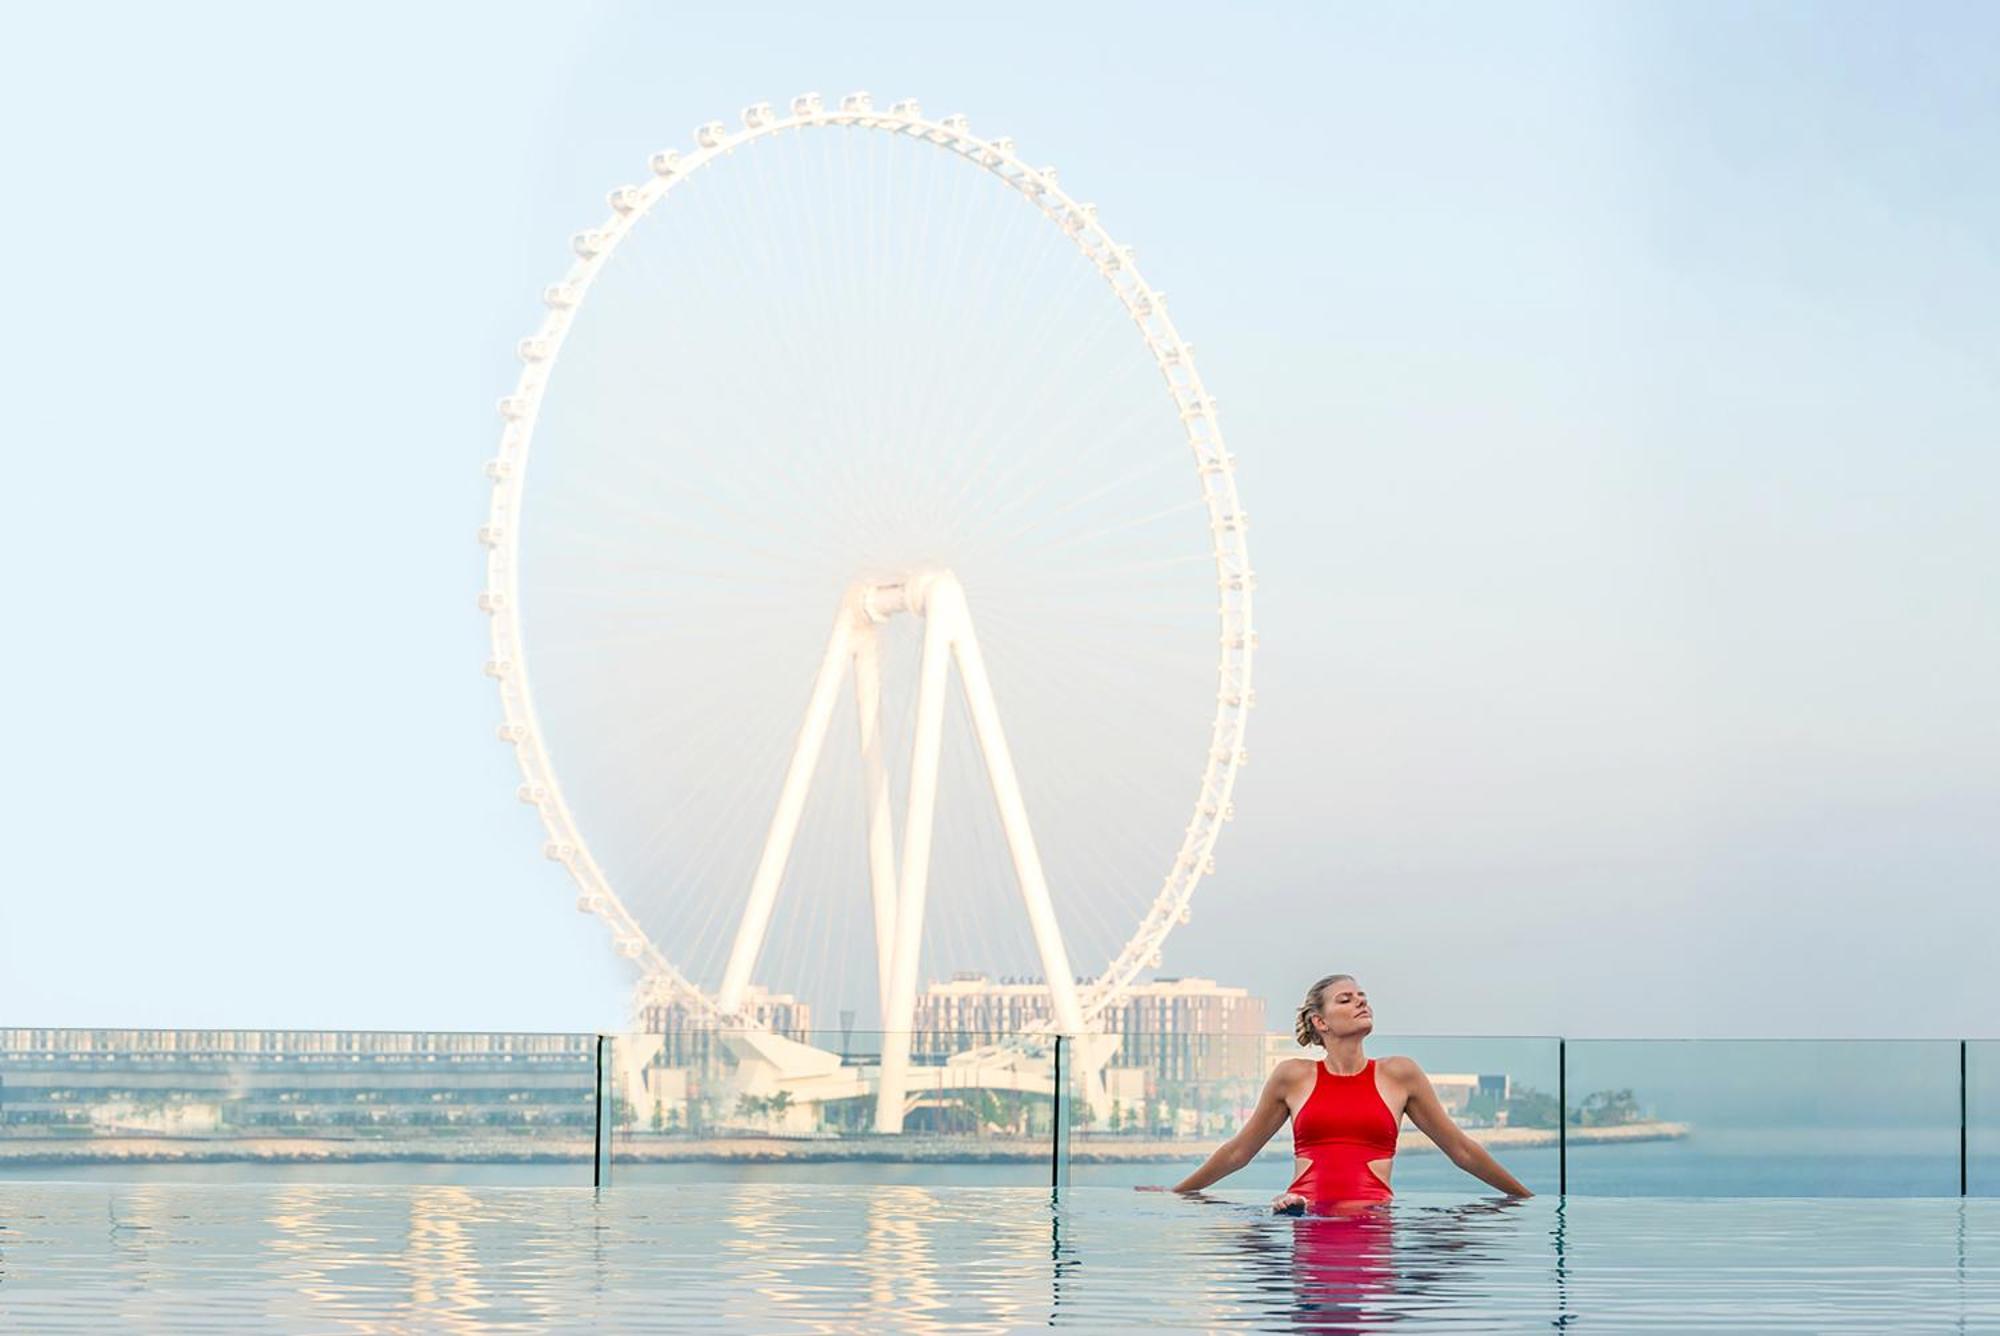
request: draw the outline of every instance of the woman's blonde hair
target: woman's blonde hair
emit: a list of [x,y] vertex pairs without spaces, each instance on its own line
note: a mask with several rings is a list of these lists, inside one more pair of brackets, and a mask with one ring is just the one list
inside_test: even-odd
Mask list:
[[1300,1046],[1323,1045],[1323,1040],[1312,1024],[1312,1019],[1320,1013],[1327,991],[1335,984],[1343,981],[1354,982],[1354,976],[1342,973],[1324,976],[1310,987],[1297,1011],[1295,1029],[1295,1037]]

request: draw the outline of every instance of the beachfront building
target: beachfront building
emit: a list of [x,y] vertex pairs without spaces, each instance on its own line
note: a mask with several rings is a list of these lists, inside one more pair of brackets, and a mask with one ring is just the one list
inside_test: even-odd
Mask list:
[[441,1129],[588,1130],[594,1118],[595,1036],[580,1034],[14,1028],[0,1030],[0,1128],[144,1135],[355,1133]]

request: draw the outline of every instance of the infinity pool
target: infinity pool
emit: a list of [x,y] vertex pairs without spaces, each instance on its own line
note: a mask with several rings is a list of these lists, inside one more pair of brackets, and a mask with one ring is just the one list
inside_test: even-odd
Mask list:
[[327,1330],[474,1329],[539,1326],[780,1331],[1150,1327],[1357,1331],[1393,1324],[1404,1330],[1960,1330],[2000,1324],[2000,1200],[1534,1200],[1517,1204],[1407,1195],[1383,1215],[1352,1219],[1275,1219],[1249,1194],[1194,1200],[1108,1188],[1074,1188],[1057,1205],[1036,1189],[740,1185],[626,1186],[598,1195],[587,1189],[425,1186],[12,1184],[0,1184],[0,1325],[23,1329],[211,1330],[220,1326]]

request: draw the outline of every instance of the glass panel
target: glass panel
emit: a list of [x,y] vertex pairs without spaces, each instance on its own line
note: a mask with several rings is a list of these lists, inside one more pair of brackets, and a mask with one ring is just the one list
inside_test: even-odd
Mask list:
[[[1070,1138],[1072,1181],[1079,1185],[1170,1185],[1184,1177],[1248,1119],[1270,1071],[1280,1060],[1321,1054],[1298,1046],[1290,1034],[1225,1035],[1182,1034],[1118,1035],[1119,1046],[1104,1062],[1094,1111],[1086,1098]],[[1455,1121],[1486,1143],[1507,1168],[1538,1192],[1556,1190],[1557,1041],[1541,1038],[1426,1037],[1373,1036],[1367,1046],[1374,1056],[1407,1055],[1423,1066]],[[1490,1190],[1448,1161],[1407,1122],[1392,1179],[1397,1192],[1485,1194]],[[1216,1186],[1218,1191],[1281,1192],[1295,1177],[1290,1126],[1280,1129],[1253,1163]]]
[[627,1086],[619,1080],[622,1039],[615,1035],[597,1035],[596,1066],[594,1089],[594,1120],[592,1142],[592,1182],[599,1190],[613,1185],[617,1137],[629,1129],[635,1120],[637,1107]]
[[1573,1193],[1629,1196],[1943,1196],[1958,1191],[1958,1047],[1955,1041],[1571,1040],[1568,1045],[1569,1190]]
[[[1134,1031],[1085,1037],[1077,1043],[1073,1066],[1069,1161],[1070,1182],[1078,1186],[1172,1185],[1195,1169],[1208,1152],[1236,1131],[1255,1105],[1272,1061],[1272,1038],[1261,1032],[1233,1033],[1189,1030]],[[1217,1185],[1217,1190],[1264,1190],[1272,1174],[1261,1161]]]
[[873,1032],[687,1030],[615,1036],[611,1080],[617,1091],[614,1138],[615,1180],[621,1183],[726,1181],[1048,1186],[1051,1174],[1054,1046],[1048,1035],[995,1041],[988,1037],[916,1035],[911,1045],[899,1131],[877,1130],[884,1035]]
[[1056,1093],[1051,1134],[1051,1168],[1049,1184],[1053,1191],[1060,1192],[1071,1187],[1071,1151],[1079,1119],[1090,1116],[1086,1106],[1087,1088],[1078,1078],[1077,1046],[1074,1037],[1058,1037],[1056,1055]]
[[0,1177],[498,1183],[588,1183],[594,1113],[595,1036],[574,1034],[21,1028],[0,1030]]
[[[1559,1190],[1557,1135],[1558,1042],[1546,1037],[1509,1038],[1416,1036],[1407,1038],[1371,1038],[1369,1047],[1384,1055],[1400,1053],[1414,1058],[1424,1069],[1450,1115],[1532,1191],[1551,1196]],[[1428,1192],[1489,1196],[1496,1192],[1453,1164],[1406,1121],[1393,1180],[1398,1193]]]
[[1967,1188],[1970,1195],[2000,1196],[2000,1040],[1969,1041],[1966,1047]]

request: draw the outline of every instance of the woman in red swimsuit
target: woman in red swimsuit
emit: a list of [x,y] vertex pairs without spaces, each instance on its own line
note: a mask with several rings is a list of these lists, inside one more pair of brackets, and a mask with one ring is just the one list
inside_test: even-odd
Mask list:
[[1362,1043],[1374,1026],[1366,995],[1350,975],[1336,974],[1314,983],[1297,1013],[1296,1037],[1301,1046],[1325,1048],[1321,1060],[1293,1059],[1281,1062],[1268,1080],[1257,1106],[1240,1131],[1172,1190],[1193,1193],[1248,1165],[1288,1118],[1294,1123],[1295,1180],[1273,1203],[1273,1210],[1321,1210],[1343,1204],[1387,1201],[1393,1196],[1389,1183],[1401,1122],[1406,1116],[1458,1166],[1511,1197],[1533,1195],[1485,1150],[1454,1124],[1419,1065],[1407,1057],[1391,1057],[1378,1062],[1365,1056]]

